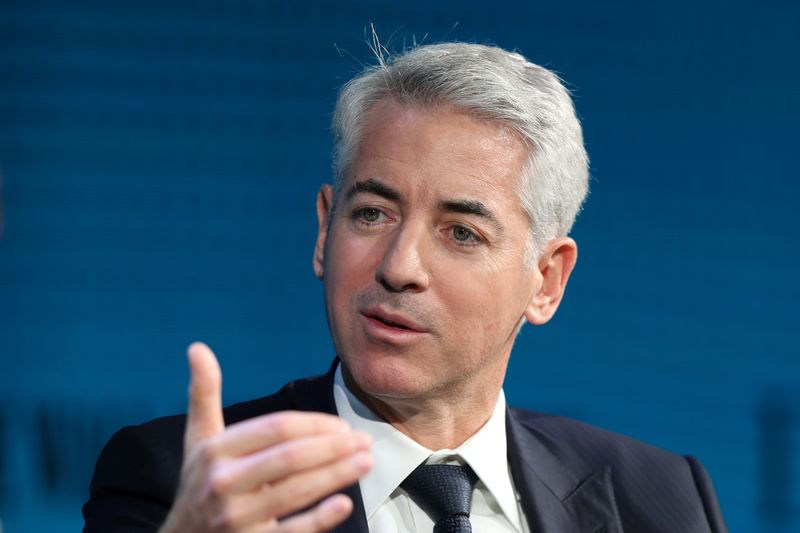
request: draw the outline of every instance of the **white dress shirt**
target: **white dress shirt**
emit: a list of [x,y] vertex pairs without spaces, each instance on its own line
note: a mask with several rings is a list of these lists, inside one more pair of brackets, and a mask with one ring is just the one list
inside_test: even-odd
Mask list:
[[473,492],[470,519],[473,531],[483,533],[529,533],[529,529],[514,486],[507,459],[505,420],[505,398],[501,389],[492,415],[483,427],[455,450],[429,450],[381,419],[351,393],[345,384],[339,367],[336,371],[334,383],[334,400],[339,416],[349,423],[352,428],[370,434],[373,440],[372,453],[374,461],[373,469],[359,482],[370,533],[427,533],[433,530],[433,522],[399,485],[420,463],[454,463],[468,464],[479,478]]

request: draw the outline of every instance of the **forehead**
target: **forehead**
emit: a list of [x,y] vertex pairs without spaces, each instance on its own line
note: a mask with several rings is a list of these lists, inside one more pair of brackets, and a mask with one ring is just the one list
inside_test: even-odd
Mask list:
[[498,122],[475,118],[466,112],[449,107],[425,107],[401,104],[391,99],[386,99],[374,105],[367,115],[361,131],[361,141],[348,180],[371,178],[391,182],[395,186],[405,186],[416,191],[451,196],[480,196],[480,201],[493,201],[500,204],[519,203],[516,193],[522,171],[527,161],[528,151],[520,136],[510,128]]

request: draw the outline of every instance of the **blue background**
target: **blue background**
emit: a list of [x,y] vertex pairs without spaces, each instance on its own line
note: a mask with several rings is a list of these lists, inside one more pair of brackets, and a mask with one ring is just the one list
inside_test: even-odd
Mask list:
[[800,531],[800,365],[797,360],[798,220],[797,120],[800,115],[800,7],[787,0],[720,2],[435,2],[382,5],[367,0],[324,3],[2,0],[0,4],[0,162],[4,208],[0,246],[0,522],[4,532],[76,530],[92,466],[102,444],[119,426],[186,409],[185,347],[194,339],[206,340],[222,359],[226,403],[264,395],[291,378],[325,371],[332,357],[319,284],[311,272],[315,192],[330,176],[329,122],[336,89],[371,59],[364,35],[371,21],[390,49],[445,39],[472,40],[513,48],[562,74],[574,92],[592,162],[592,194],[573,232],[582,253],[565,301],[552,324],[522,330],[505,387],[511,403],[579,418],[701,459],[710,471],[732,531]]

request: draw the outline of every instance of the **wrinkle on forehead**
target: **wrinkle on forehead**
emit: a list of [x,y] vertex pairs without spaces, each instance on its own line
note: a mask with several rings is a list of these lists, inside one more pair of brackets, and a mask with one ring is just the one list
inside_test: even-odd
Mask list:
[[[520,146],[524,151],[523,159],[527,158],[528,146],[524,138],[509,125],[500,120],[477,117],[468,110],[445,104],[433,105],[429,104],[401,103],[391,97],[387,97],[374,104],[367,113],[363,125],[362,140],[367,137],[370,132],[376,133],[386,128],[393,127],[402,127],[422,116],[427,117],[434,115],[448,115],[461,118],[464,124],[470,124],[480,127],[483,131],[477,139],[481,148],[490,149],[502,147],[513,149]],[[388,112],[395,111],[394,115],[395,119],[390,123],[371,120],[372,116],[384,110]],[[487,135],[486,125],[492,126],[492,133]],[[480,158],[469,158],[478,162]]]
[[[482,186],[482,192],[490,195],[478,199],[487,203],[497,204],[497,200],[504,197],[500,189],[507,185],[496,180],[497,175],[513,176],[515,181],[512,185],[515,192],[528,158],[528,148],[521,136],[510,127],[500,121],[478,118],[468,112],[452,106],[435,105],[403,104],[389,97],[373,105],[365,118],[361,144],[356,162],[372,159],[381,159],[400,164],[412,166],[422,175],[435,176],[438,166],[445,169],[458,164],[467,179],[462,183],[468,188],[470,183]],[[415,128],[421,120],[425,121],[427,127],[415,130],[416,134],[410,134],[398,141],[407,157],[398,156],[397,150],[382,150],[382,144],[370,140],[380,136],[387,129]],[[452,199],[472,200],[468,189],[454,194]],[[456,148],[466,139],[476,149],[468,152]],[[453,120],[463,127],[458,135],[454,135],[452,125]],[[382,114],[391,114],[392,121],[378,120],[374,116]],[[428,180],[422,180],[418,185],[427,190]],[[498,156],[487,160],[486,152],[492,152]],[[436,121],[437,116],[448,117],[448,121]],[[520,203],[519,209],[524,212]],[[393,142],[398,143],[395,136]]]

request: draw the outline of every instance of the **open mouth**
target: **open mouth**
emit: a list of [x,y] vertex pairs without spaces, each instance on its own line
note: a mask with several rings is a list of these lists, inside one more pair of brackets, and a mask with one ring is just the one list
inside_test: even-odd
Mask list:
[[424,333],[426,330],[405,316],[378,308],[379,309],[369,309],[362,312],[365,317],[379,325],[384,327],[406,332]]
[[368,317],[390,327],[404,330],[413,331],[412,328],[400,323],[394,322],[376,315],[368,315]]

